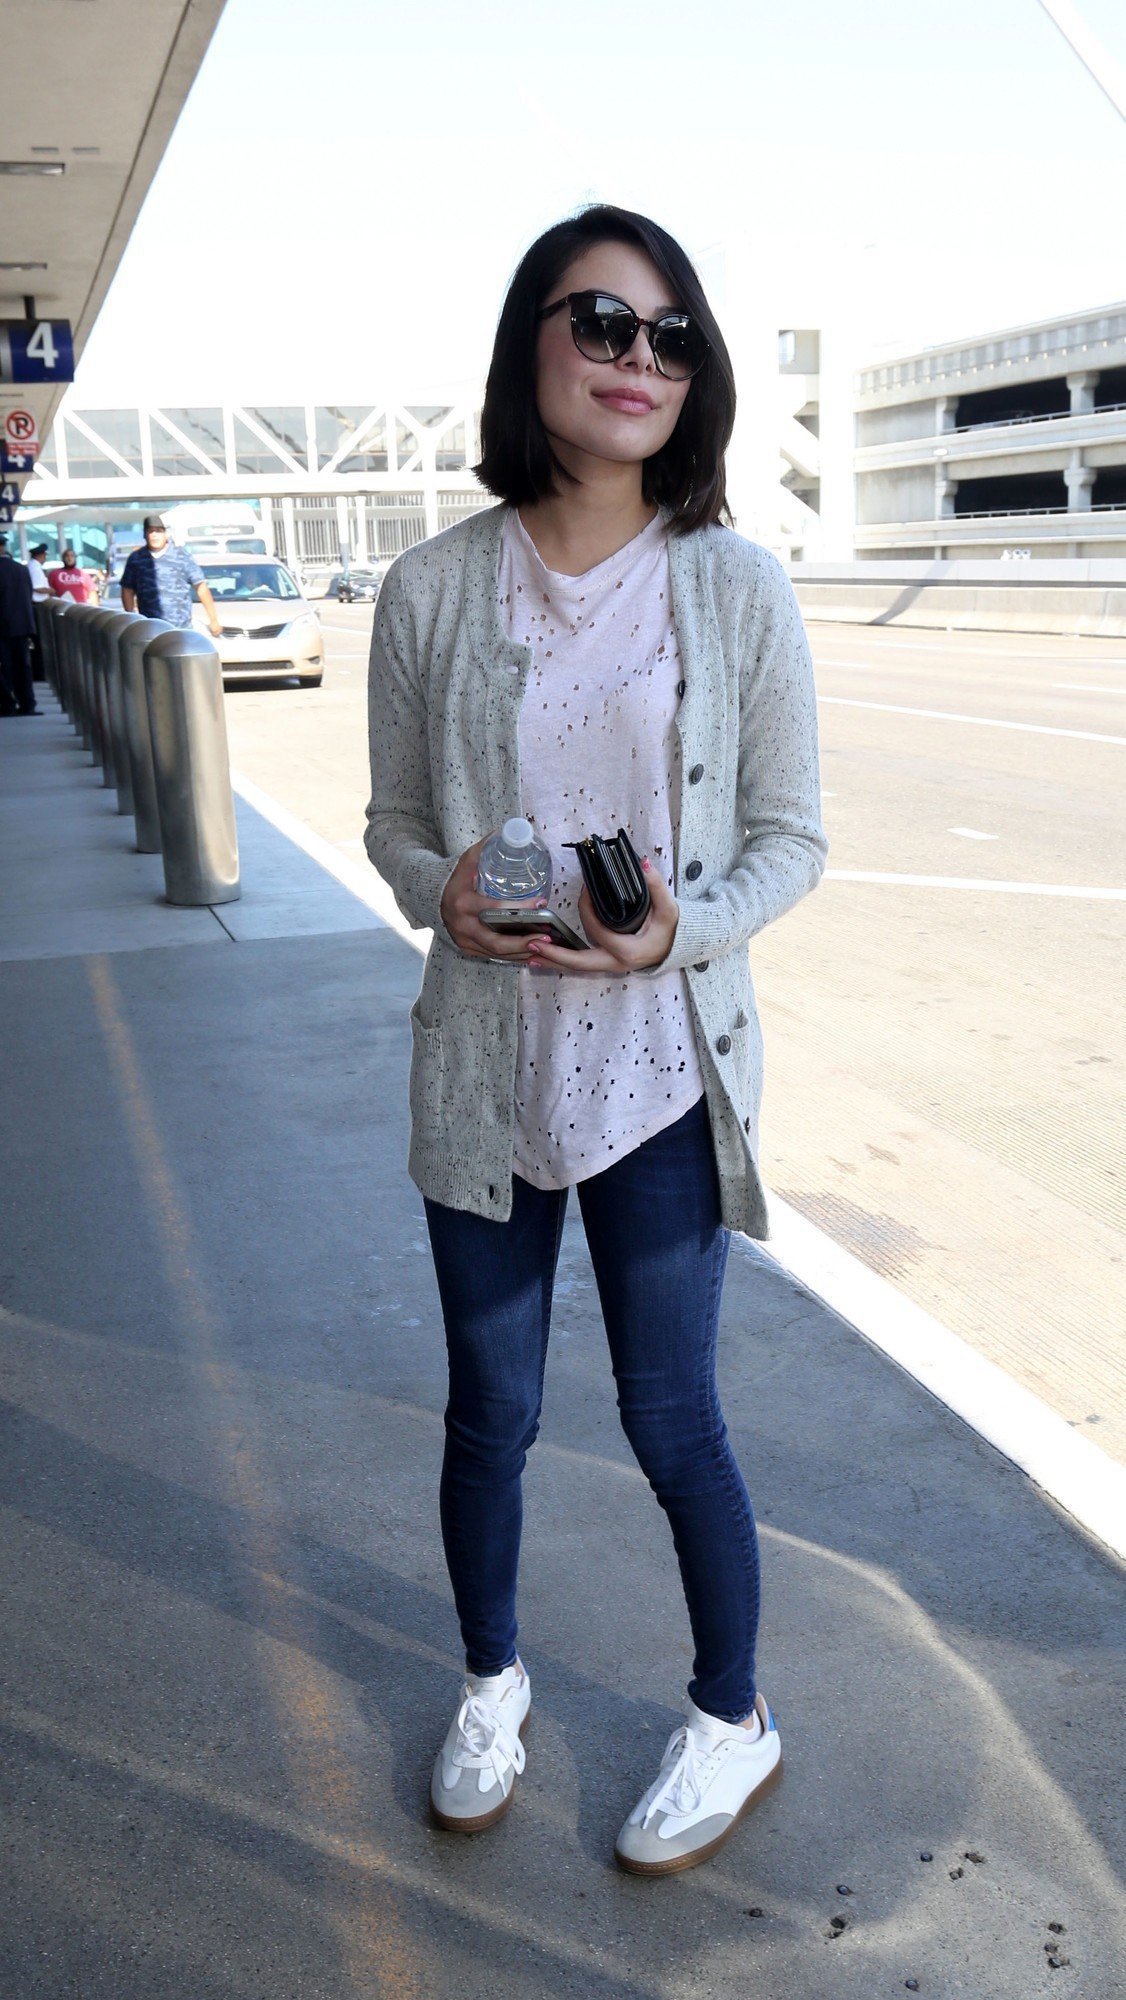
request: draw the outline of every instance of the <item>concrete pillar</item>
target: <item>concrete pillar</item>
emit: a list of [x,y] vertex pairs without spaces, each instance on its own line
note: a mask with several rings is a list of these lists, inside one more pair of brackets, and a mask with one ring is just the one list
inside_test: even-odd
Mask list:
[[1068,492],[1068,511],[1090,511],[1092,504],[1092,489],[1094,481],[1094,471],[1083,464],[1081,451],[1074,450],[1070,453],[1068,464],[1064,474]]
[[1098,378],[1097,372],[1093,370],[1067,374],[1066,380],[1070,395],[1070,414],[1077,415],[1091,413],[1094,408],[1094,394]]
[[348,496],[337,494],[335,503],[338,541],[342,557],[346,565],[352,562],[352,544]]
[[436,464],[436,449],[433,434],[428,434],[421,439],[422,496],[425,522],[425,531],[428,538],[439,533],[439,509]]
[[950,477],[945,467],[941,464],[935,467],[935,518],[953,517],[955,513],[955,498],[958,481]]
[[299,547],[294,497],[284,496],[281,504],[285,539],[286,559],[290,566],[300,565],[304,551]]
[[371,559],[368,531],[366,496],[358,493],[354,498],[356,529],[356,561],[359,566],[366,567],[370,565]]
[[855,377],[862,359],[852,325],[835,313],[833,323],[820,329],[819,422],[821,466],[820,485],[820,509],[822,525],[821,555],[826,560],[850,562],[855,559],[856,492],[855,467]]
[[935,433],[940,434],[954,430],[956,422],[956,407],[957,399],[952,397],[939,397],[935,403]]

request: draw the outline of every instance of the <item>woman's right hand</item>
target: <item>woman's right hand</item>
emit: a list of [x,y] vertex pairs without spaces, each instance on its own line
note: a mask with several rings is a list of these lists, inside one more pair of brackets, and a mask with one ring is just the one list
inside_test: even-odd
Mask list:
[[440,916],[447,932],[459,951],[468,956],[529,963],[528,938],[508,937],[485,926],[479,920],[479,912],[495,905],[494,900],[477,892],[478,860],[485,843],[483,839],[462,853],[447,882],[440,901]]

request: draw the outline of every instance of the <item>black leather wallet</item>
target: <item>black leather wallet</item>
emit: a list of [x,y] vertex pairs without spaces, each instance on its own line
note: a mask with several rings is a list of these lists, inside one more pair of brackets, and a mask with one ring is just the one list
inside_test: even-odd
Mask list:
[[633,934],[641,928],[650,911],[650,892],[639,858],[624,828],[619,828],[617,835],[609,839],[593,834],[576,843],[564,843],[576,852],[585,883],[596,915],[605,928],[622,934]]

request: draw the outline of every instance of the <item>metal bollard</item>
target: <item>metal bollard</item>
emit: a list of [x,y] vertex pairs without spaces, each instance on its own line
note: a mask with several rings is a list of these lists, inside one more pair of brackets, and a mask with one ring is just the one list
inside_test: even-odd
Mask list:
[[173,630],[150,640],[144,651],[144,672],[167,899],[177,905],[217,905],[239,899],[240,889],[236,823],[230,776],[220,660],[212,639],[193,631]]
[[131,766],[126,735],[119,643],[123,630],[136,622],[136,614],[108,610],[102,613],[94,633],[101,648],[112,763],[117,799],[117,811],[121,814],[133,814]]
[[68,606],[68,615],[63,630],[63,637],[67,652],[68,670],[74,703],[74,722],[85,748],[90,749],[92,745],[89,719],[86,704],[86,692],[80,636],[81,615],[78,607],[72,600]]
[[102,755],[98,716],[95,700],[90,624],[93,618],[100,615],[96,607],[89,604],[75,602],[71,608],[68,625],[80,694],[80,716],[83,744],[91,752],[94,763],[102,763]]
[[70,607],[68,600],[62,597],[52,597],[47,603],[51,636],[50,642],[55,661],[57,678],[56,689],[61,705],[73,724],[74,720],[74,700],[70,680],[68,653],[62,622]]
[[57,673],[54,649],[54,625],[48,600],[36,598],[34,602],[34,611],[38,649],[44,677],[53,692],[57,693]]
[[56,645],[60,658],[64,691],[64,702],[73,727],[80,733],[79,698],[76,686],[73,640],[69,627],[69,622],[72,606],[69,599],[59,598],[55,604],[56,622]]
[[[108,627],[122,613],[98,608],[88,620],[96,718],[100,744],[103,787],[113,788],[116,784],[115,747],[111,722],[109,678],[110,657],[107,645]],[[112,658],[116,666],[116,646]]]
[[128,621],[118,632],[117,642],[126,750],[130,774],[131,808],[135,821],[137,850],[146,853],[161,852],[161,836],[145,686],[144,653],[150,641],[173,630],[166,622],[126,614]]

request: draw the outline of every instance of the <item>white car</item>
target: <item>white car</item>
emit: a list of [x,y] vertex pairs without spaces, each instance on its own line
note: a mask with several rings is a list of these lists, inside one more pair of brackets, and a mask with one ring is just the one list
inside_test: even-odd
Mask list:
[[[225,679],[296,677],[306,686],[320,686],[324,674],[324,642],[319,617],[305,598],[287,567],[270,557],[239,555],[200,558],[200,567],[213,598],[222,633],[216,642]],[[197,599],[193,607],[193,626],[207,632],[208,619]]]

